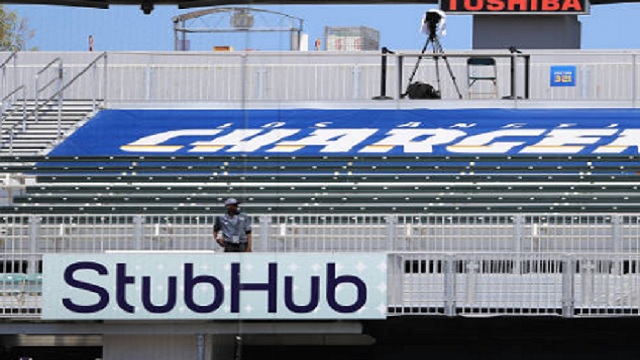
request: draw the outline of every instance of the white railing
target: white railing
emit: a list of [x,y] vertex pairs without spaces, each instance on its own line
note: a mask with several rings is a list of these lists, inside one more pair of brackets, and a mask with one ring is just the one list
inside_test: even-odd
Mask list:
[[[429,314],[455,316],[535,315],[582,316],[627,316],[640,314],[640,214],[608,214],[400,215],[257,215],[252,217],[255,252],[384,252],[388,254],[388,272],[389,315]],[[102,253],[113,250],[219,250],[212,237],[213,215],[80,215],[76,216],[40,215],[2,215],[0,225],[0,317],[39,316],[42,258],[44,253]]]
[[[628,316],[640,316],[640,255],[605,253],[595,255],[559,253],[535,254],[509,253],[441,253],[419,252],[390,252],[387,256],[387,276],[388,316],[409,315],[472,316],[561,316],[565,317]],[[41,310],[43,277],[40,273],[42,254],[25,253],[4,253],[0,259],[0,318],[39,317]],[[38,264],[38,272],[29,272],[30,263]]]
[[[402,315],[492,316],[499,315],[618,316],[640,315],[640,214],[575,214],[405,215],[253,215],[254,251],[266,253],[303,252],[353,252],[383,252],[388,254],[388,276],[389,316]],[[178,251],[219,250],[212,237],[213,215],[192,216],[188,215],[2,215],[0,225],[0,317],[39,316],[42,255],[48,253],[102,253],[115,250],[143,251],[156,250]]]
[[[273,252],[384,252],[391,251],[414,252],[475,252],[532,254],[569,253],[591,254],[610,253],[640,255],[640,214],[553,214],[421,215],[394,215],[362,214],[346,215],[324,214],[279,215],[253,214],[253,234],[256,251]],[[211,250],[217,248],[212,237],[213,215],[1,215],[0,227],[4,232],[0,242],[0,247],[5,252],[29,252],[33,253],[64,252],[98,253],[110,250]]]
[[[501,315],[622,316],[639,314],[640,305],[640,214],[594,214],[388,215],[256,215],[252,217],[255,252],[385,252],[389,254],[389,315],[412,314],[468,315],[480,316]],[[213,215],[82,215],[74,216],[52,215],[2,215],[0,225],[0,246],[2,250],[0,288],[0,309],[4,309],[4,316],[37,316],[39,309],[39,292],[42,253],[101,253],[114,250],[219,250],[212,237]]]
[[429,253],[391,253],[388,260],[389,270],[389,315],[412,315],[485,316],[516,315],[520,316],[553,315],[568,317],[607,316],[637,316],[640,312],[640,257],[636,255],[604,254],[594,255],[575,254],[459,253],[446,254]]
[[[194,103],[229,102],[339,102],[362,101],[373,102],[372,98],[380,95],[381,65],[381,54],[377,52],[345,53],[313,52],[238,52],[225,53],[187,52],[142,53],[110,52],[106,71],[94,71],[93,76],[84,76],[64,91],[65,99],[85,99],[88,93],[113,104],[149,102],[160,104],[168,102]],[[468,92],[466,59],[472,56],[488,56],[497,59],[498,98],[510,97],[503,106],[519,106],[526,97],[524,60],[529,57],[529,103],[540,101],[573,101],[591,106],[603,103],[614,103],[623,106],[636,106],[640,95],[640,75],[637,58],[640,52],[602,51],[534,51],[521,55],[515,55],[506,51],[491,51],[447,52],[447,57],[464,99],[468,99]],[[66,79],[82,71],[93,59],[94,53],[21,53],[16,71],[7,74],[6,81],[13,83],[30,83],[40,68],[52,58],[57,56],[63,59]],[[416,104],[411,99],[398,99],[398,94],[404,91],[418,55],[414,50],[387,54],[387,94],[402,104]],[[576,65],[576,85],[569,87],[550,87],[550,68],[555,65]],[[458,97],[443,62],[439,61],[443,99],[457,101]],[[435,62],[428,58],[424,58],[414,79],[435,84]]]

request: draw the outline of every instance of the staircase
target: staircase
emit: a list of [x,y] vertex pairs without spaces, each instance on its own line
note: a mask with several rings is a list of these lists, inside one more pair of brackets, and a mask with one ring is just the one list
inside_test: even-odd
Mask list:
[[[58,107],[55,101],[39,109],[37,123],[33,112],[35,105],[35,100],[25,100],[27,119],[25,131],[22,127],[23,117],[23,100],[18,100],[2,114],[3,118],[1,137],[0,156],[20,156],[45,154],[83,123],[94,114],[93,100],[64,100],[62,105],[61,114],[60,129],[58,129]],[[11,141],[11,133],[13,129],[13,141]]]

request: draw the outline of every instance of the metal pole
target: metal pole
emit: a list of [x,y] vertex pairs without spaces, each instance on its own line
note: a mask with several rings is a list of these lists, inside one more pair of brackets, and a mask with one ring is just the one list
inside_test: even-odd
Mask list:
[[517,83],[517,78],[516,67],[515,67],[517,55],[516,53],[512,53],[511,58],[511,95],[513,96],[514,104],[514,108],[518,107]]
[[108,82],[108,55],[105,51],[104,55],[103,76],[102,82],[103,90],[102,98],[103,96],[103,106],[106,106],[107,101],[108,97],[107,94],[108,86],[107,88]]
[[178,21],[174,21],[174,30],[173,28],[174,36],[174,51],[178,51],[179,50],[178,27]]
[[289,29],[290,39],[290,51],[299,51],[300,49],[300,29],[296,29],[294,24],[294,20],[291,20],[291,24]]
[[[258,249],[266,252],[269,248],[269,239],[271,220],[271,216],[267,215],[261,215],[259,218],[259,223],[260,225],[259,230],[260,240],[259,244],[254,243],[254,250]],[[255,245],[259,245],[260,246],[255,246]]]
[[583,260],[580,262],[581,282],[582,304],[584,306],[589,306],[593,305],[594,285],[594,271],[596,267],[592,261],[587,261]]
[[[184,30],[181,33],[182,43],[182,47],[183,51],[185,51],[189,50],[187,47],[187,34]],[[183,20],[181,26],[182,24],[182,29],[184,29],[186,26],[186,20]]]
[[40,218],[35,215],[29,215],[29,252],[30,252],[27,270],[27,274],[32,274],[37,273],[37,258],[38,248],[37,243],[39,238],[40,226]]
[[396,235],[396,225],[398,221],[397,216],[395,215],[389,215],[391,216],[386,216],[386,222],[387,224],[386,228],[387,240],[386,251],[390,251],[394,250],[394,246]]
[[144,234],[144,219],[143,215],[136,215],[133,217],[134,233],[134,244],[135,250],[142,250],[143,248],[142,246]]
[[398,69],[397,71],[398,75],[397,85],[398,87],[398,100],[402,98],[403,82],[403,78],[402,80],[403,74],[403,55],[399,55],[397,59]]
[[[236,342],[235,343],[234,360],[242,360],[242,342],[243,340],[241,336],[241,332],[238,333],[240,334],[235,337]],[[242,324],[240,320],[239,324],[240,328]]]
[[241,56],[241,98],[242,108],[245,109],[246,100],[247,94],[247,70],[248,72],[247,63],[247,57],[248,57],[247,53],[243,53]]
[[566,318],[570,318],[574,316],[574,276],[575,260],[568,256],[563,262],[562,285],[562,316]]
[[[37,123],[39,119],[38,113],[37,108],[38,110],[39,100],[39,78],[40,74],[36,74],[35,81],[35,86],[34,91],[35,89],[34,100],[35,101],[34,108],[35,109],[34,114],[35,122]],[[27,120],[23,118],[23,122]]]
[[525,77],[524,82],[525,80],[525,85],[524,92],[525,90],[524,99],[528,100],[530,95],[530,55],[526,55],[524,56],[525,66]]
[[92,68],[93,84],[92,89],[93,87],[92,102],[92,110],[94,113],[96,109],[97,93],[99,87],[97,75],[97,63],[95,63]]
[[393,98],[386,95],[387,75],[387,54],[395,54],[387,48],[383,46],[382,50],[381,60],[380,83],[380,95],[372,98],[375,100],[390,100]]
[[455,316],[456,312],[456,288],[455,265],[455,259],[448,255],[444,261],[444,295],[445,301],[444,306],[445,316]]
[[[5,111],[4,107],[4,103],[3,101],[0,105],[0,129],[2,129],[4,125],[4,111]],[[0,150],[2,149],[3,145],[2,141],[2,137],[0,134]]]
[[6,66],[3,66],[2,69],[2,86],[1,84],[2,92],[2,98],[4,98],[5,94],[6,92],[7,94],[7,90],[6,71]]
[[197,343],[197,360],[205,360],[205,336],[202,334],[197,334],[197,339],[196,337]]
[[[620,254],[623,249],[622,228],[623,220],[621,214],[613,214],[611,220],[613,229],[612,230],[613,234],[612,239],[612,250],[614,254]],[[621,264],[619,260],[613,262],[612,271],[614,275],[621,275],[620,271],[622,268]]]
[[264,94],[264,76],[266,72],[266,68],[257,68],[256,71],[257,80],[256,83],[256,99],[259,100],[263,100]]
[[520,214],[514,216],[514,229],[513,246],[513,250],[516,255],[515,263],[513,269],[513,274],[520,274],[521,261],[523,232],[524,216]]
[[360,97],[360,76],[361,72],[359,66],[355,65],[352,70],[353,78],[353,96],[352,94],[353,99],[359,99]]
[[622,252],[623,245],[622,236],[622,214],[614,214],[611,219],[612,225],[612,252],[618,254]]
[[63,82],[63,68],[62,63],[59,63],[58,68],[58,73],[57,90],[58,94],[57,99],[57,103],[58,107],[57,112],[57,133],[58,131],[57,137],[58,141],[62,135],[61,123],[62,117],[62,110],[63,94],[62,90]]
[[633,108],[637,107],[637,79],[638,75],[637,68],[637,56],[634,52],[634,54],[632,54],[632,105]]
[[14,68],[13,81],[14,85],[13,87],[15,90],[18,86],[17,66],[17,52],[16,52],[13,58],[13,70]]
[[403,254],[387,254],[388,263],[387,261],[388,287],[387,291],[388,301],[387,313],[392,305],[395,313],[404,312],[404,288],[405,282],[403,281],[404,271],[404,267]]
[[23,123],[22,121],[23,131],[24,131],[26,127],[26,101],[27,103],[26,94],[26,86],[23,86],[22,91],[23,96],[22,105],[22,115]]
[[515,77],[515,57],[512,52],[510,59],[510,94],[513,99],[515,99],[517,95],[516,96]]

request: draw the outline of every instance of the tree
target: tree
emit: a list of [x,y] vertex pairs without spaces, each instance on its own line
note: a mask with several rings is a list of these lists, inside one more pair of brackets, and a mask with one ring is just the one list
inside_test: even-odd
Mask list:
[[7,9],[2,5],[0,5],[0,51],[17,51],[26,49],[26,42],[34,36],[35,32],[29,28],[27,18],[20,18],[16,12]]

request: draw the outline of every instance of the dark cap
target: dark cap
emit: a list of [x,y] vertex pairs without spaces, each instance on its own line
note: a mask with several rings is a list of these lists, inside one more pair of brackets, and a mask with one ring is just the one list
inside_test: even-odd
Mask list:
[[240,203],[237,199],[233,198],[228,198],[224,203],[225,206],[232,205],[238,205]]

